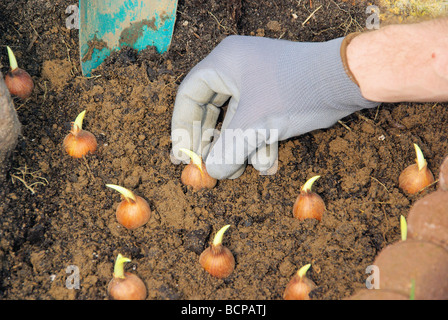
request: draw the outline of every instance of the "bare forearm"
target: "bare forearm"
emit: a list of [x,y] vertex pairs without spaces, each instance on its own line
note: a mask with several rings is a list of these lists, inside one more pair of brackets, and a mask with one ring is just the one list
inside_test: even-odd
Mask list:
[[362,93],[365,98],[373,101],[388,102],[413,101],[417,102],[448,101],[448,17],[435,20],[407,25],[390,25],[375,31],[360,34],[351,41],[347,48],[347,58],[349,67],[360,87]]

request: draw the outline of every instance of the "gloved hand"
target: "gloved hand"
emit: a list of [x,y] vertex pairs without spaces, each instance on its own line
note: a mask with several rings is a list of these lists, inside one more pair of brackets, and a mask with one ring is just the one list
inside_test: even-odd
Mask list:
[[[350,73],[341,58],[341,45],[343,38],[317,43],[307,43],[248,36],[229,36],[222,41],[210,54],[190,71],[179,87],[174,107],[172,121],[172,155],[176,159],[188,162],[188,157],[178,150],[182,148],[190,149],[203,156],[209,175],[219,179],[238,177],[244,170],[246,163],[250,163],[258,170],[263,172],[272,167],[278,155],[277,150],[278,142],[317,129],[330,127],[340,119],[356,111],[377,106],[379,103],[366,100],[362,97],[359,87],[349,78]],[[220,132],[215,129],[221,108],[229,100],[228,106]],[[213,143],[209,143],[214,136]]]

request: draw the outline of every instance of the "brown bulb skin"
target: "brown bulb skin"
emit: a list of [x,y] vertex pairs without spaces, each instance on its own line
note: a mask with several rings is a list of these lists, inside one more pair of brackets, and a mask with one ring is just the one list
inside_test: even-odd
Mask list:
[[217,183],[217,179],[210,176],[207,171],[203,162],[202,165],[202,172],[197,165],[191,163],[186,166],[182,172],[181,177],[181,182],[185,185],[193,186],[193,190],[197,191],[206,188],[210,189],[214,187]]
[[147,290],[145,285],[143,281],[136,275],[131,273],[125,272],[125,277],[123,278],[114,277],[108,284],[108,292],[110,297],[115,300],[145,300],[147,296]]
[[401,173],[399,177],[399,187],[404,191],[409,194],[415,194],[417,193],[434,182],[434,177],[431,171],[426,166],[419,171],[417,164],[412,164],[404,169]]
[[325,204],[321,197],[317,193],[311,192],[301,191],[294,204],[293,209],[293,216],[298,219],[301,220],[312,218],[321,221],[323,214],[326,209]]
[[5,75],[4,80],[7,87],[11,95],[17,96],[23,100],[31,96],[34,88],[34,83],[30,75],[24,70],[20,68],[16,68],[15,70],[10,71]]
[[90,153],[94,153],[97,148],[97,141],[95,137],[92,133],[84,130],[80,130],[76,132],[72,131],[65,138],[63,144],[64,148],[68,155],[74,158],[80,158]]
[[117,221],[127,229],[132,230],[142,226],[148,222],[151,216],[151,210],[149,205],[146,200],[139,196],[135,196],[135,201],[131,200],[133,199],[124,200],[119,204],[116,211],[116,215]]
[[221,244],[219,245],[212,245],[206,249],[201,253],[199,261],[202,267],[211,275],[217,278],[223,279],[228,277],[233,271],[235,266],[235,262],[234,257],[230,250],[226,247]]
[[316,288],[316,286],[314,282],[306,277],[299,277],[296,273],[287,285],[284,292],[283,296],[284,300],[311,300],[309,295],[312,290]]

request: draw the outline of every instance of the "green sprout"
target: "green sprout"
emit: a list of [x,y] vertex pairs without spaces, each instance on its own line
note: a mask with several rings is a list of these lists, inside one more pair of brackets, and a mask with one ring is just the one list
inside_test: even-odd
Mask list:
[[401,214],[400,220],[401,238],[402,241],[405,241],[407,238],[407,223],[405,217],[402,215]]
[[307,264],[303,266],[298,270],[297,275],[300,277],[298,278],[303,278],[311,266],[311,264]]

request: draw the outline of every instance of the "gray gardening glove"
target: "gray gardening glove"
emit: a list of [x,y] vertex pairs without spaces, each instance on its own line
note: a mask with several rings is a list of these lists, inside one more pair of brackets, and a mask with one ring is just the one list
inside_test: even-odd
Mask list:
[[[240,36],[229,36],[222,41],[210,54],[190,71],[179,87],[173,112],[172,123],[172,159],[187,162],[189,158],[178,149],[183,148],[190,149],[201,155],[205,161],[208,173],[217,179],[236,178],[244,171],[246,163],[250,163],[261,172],[270,172],[276,162],[278,141],[303,134],[317,129],[330,127],[340,119],[361,109],[375,107],[380,104],[364,99],[341,58],[341,46],[343,38],[317,43],[304,43],[258,37]],[[222,106],[229,100],[229,104],[220,131],[214,130]]]

